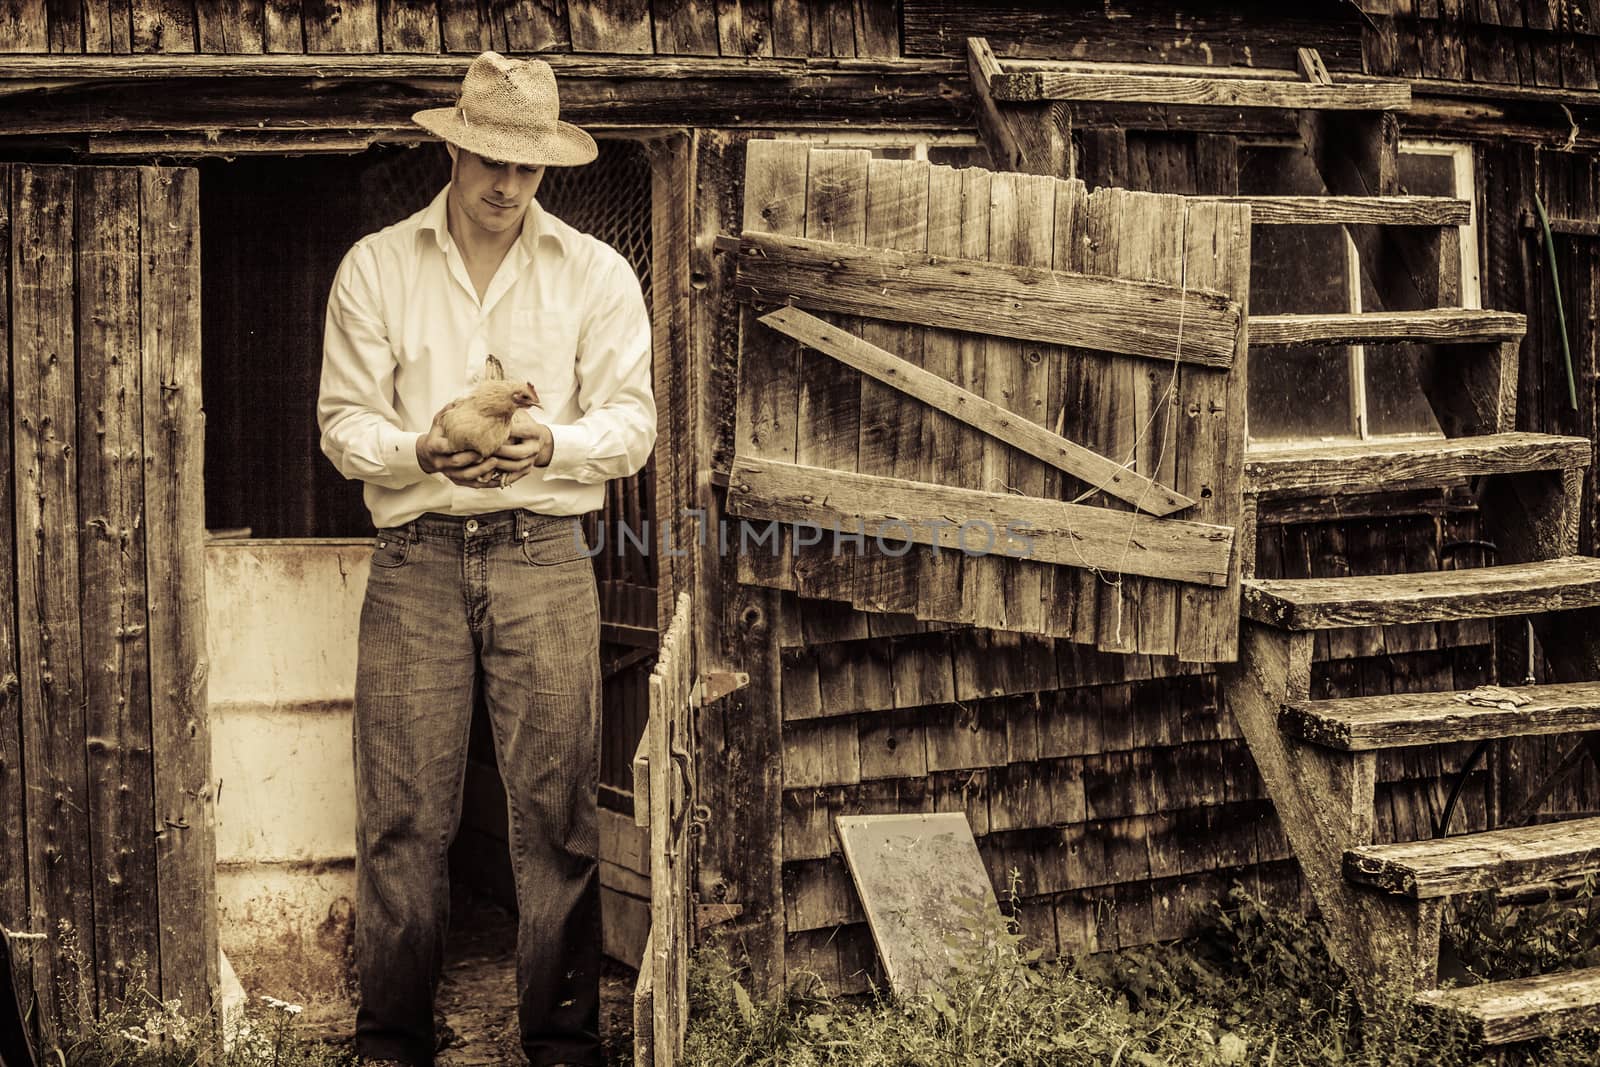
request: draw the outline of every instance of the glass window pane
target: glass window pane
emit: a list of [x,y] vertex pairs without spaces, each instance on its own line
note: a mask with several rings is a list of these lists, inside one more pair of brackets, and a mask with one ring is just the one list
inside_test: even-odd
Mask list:
[[1392,346],[1369,346],[1365,349],[1366,395],[1369,434],[1374,436],[1419,433],[1442,436],[1436,417],[1425,399],[1415,372],[1412,350],[1408,347]]
[[1351,438],[1356,434],[1352,409],[1349,356],[1343,348],[1293,349],[1251,346],[1248,419],[1250,439],[1255,442],[1309,439]]
[[[1252,346],[1249,394],[1249,431],[1251,440],[1260,442],[1300,439],[1354,438],[1357,434],[1351,388],[1350,349],[1344,346],[1286,349]],[[1350,247],[1341,228],[1323,226],[1253,226],[1250,313],[1254,315],[1345,312],[1350,310]],[[1240,191],[1244,195],[1320,195],[1325,189],[1305,153],[1298,148],[1249,146],[1241,148]]]
[[1399,172],[1402,190],[1406,195],[1423,196],[1459,196],[1455,184],[1455,159],[1453,155],[1422,152],[1409,152],[1402,150],[1399,159]]

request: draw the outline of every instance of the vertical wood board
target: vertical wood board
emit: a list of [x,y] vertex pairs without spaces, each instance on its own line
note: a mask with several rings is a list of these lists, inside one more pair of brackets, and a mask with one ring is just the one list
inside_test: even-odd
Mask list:
[[81,170],[77,200],[78,272],[77,276],[79,385],[78,420],[79,520],[82,634],[96,951],[98,988],[115,997],[121,997],[139,959],[152,962],[160,958],[156,929],[148,920],[157,912],[155,854],[150,828],[152,779],[143,468],[143,422],[139,324],[140,179],[138,170],[118,167]]
[[86,766],[78,559],[76,346],[74,297],[75,171],[69,167],[11,167],[11,200],[15,210],[11,249],[13,430],[16,491],[18,649],[24,718],[23,737],[29,847],[31,927],[54,938],[66,933],[77,939],[88,973],[76,974],[65,968],[64,943],[52,939],[52,951],[36,953],[35,979],[42,991],[62,990],[70,1007],[93,1010],[95,961]]
[[146,544],[160,549],[147,553],[150,671],[162,996],[181,996],[186,1003],[208,1003],[218,983],[215,875],[215,798],[211,774],[211,742],[206,698],[205,539],[199,301],[199,176],[193,169],[144,168],[140,170],[142,207],[140,300]]

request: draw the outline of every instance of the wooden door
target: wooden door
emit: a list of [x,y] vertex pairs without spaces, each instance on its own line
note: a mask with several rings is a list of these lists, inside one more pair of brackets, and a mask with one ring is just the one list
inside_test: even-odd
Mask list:
[[746,524],[738,545],[741,581],[915,617],[1062,637],[1118,651],[1177,655],[1191,661],[1231,660],[1237,644],[1245,422],[1249,207],[1106,188],[1090,194],[1081,182],[874,158],[866,151],[812,148],[802,142],[752,141],[747,156],[743,233],[736,244],[738,293],[749,306],[741,321],[735,461],[727,493],[731,513],[786,525]]
[[681,1061],[688,1017],[687,975],[695,928],[692,919],[690,833],[694,804],[692,789],[695,778],[690,711],[695,678],[690,596],[679,595],[672,620],[662,639],[658,661],[650,679],[650,716],[636,762],[635,817],[650,827],[651,927],[635,993],[635,1062],[638,1067],[673,1067]]
[[213,796],[205,685],[203,426],[200,395],[198,174],[189,169],[0,165],[0,244],[8,253],[0,281],[0,425],[0,595],[8,605],[0,620],[0,923],[48,937],[33,953],[33,977],[47,1031],[57,1016],[53,990],[66,990],[67,1011],[117,1000],[135,979],[152,992],[203,1009],[217,979]]

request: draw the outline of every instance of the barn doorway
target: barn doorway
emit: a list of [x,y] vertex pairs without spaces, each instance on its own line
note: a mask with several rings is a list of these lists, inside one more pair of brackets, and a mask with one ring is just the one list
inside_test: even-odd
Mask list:
[[[334,986],[352,918],[344,889],[353,886],[353,794],[350,790],[348,685],[359,596],[344,580],[364,565],[372,528],[358,484],[344,480],[320,452],[315,414],[326,300],[338,264],[353,242],[422,208],[449,179],[449,158],[441,143],[414,147],[381,144],[360,155],[218,159],[201,162],[202,309],[206,427],[206,521],[210,532],[214,719],[219,772],[241,786],[262,777],[262,760],[279,760],[285,794],[316,798],[317,818],[331,825],[307,834],[254,822],[272,801],[257,791],[247,812],[225,800],[219,807],[219,874],[224,946],[250,987],[251,971],[278,990],[316,995]],[[636,965],[648,923],[648,873],[631,814],[631,759],[647,717],[656,620],[657,559],[610,536],[595,561],[603,618],[602,843],[607,953]],[[538,198],[546,210],[613,245],[630,260],[651,300],[652,163],[643,143],[603,139],[595,165],[547,173]],[[474,716],[462,827],[451,857],[452,884],[514,909],[504,796],[482,707]],[[592,544],[600,526],[654,514],[655,461],[633,478],[609,484],[605,510],[586,519]],[[274,653],[277,673],[299,671],[300,682],[282,685],[253,668],[233,669],[265,634],[300,651]]]

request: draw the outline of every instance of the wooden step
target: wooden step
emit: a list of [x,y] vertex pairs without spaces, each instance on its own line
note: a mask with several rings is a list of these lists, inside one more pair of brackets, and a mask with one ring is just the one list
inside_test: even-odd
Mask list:
[[1471,203],[1467,200],[1445,197],[1403,196],[1255,196],[1214,198],[1221,202],[1249,205],[1252,225],[1330,225],[1351,224],[1436,227],[1467,225],[1471,216]]
[[1600,817],[1595,817],[1404,843],[1366,846],[1346,851],[1343,867],[1347,881],[1420,900],[1447,896],[1505,886],[1515,886],[1600,871]]
[[1494,1046],[1506,1045],[1573,1030],[1600,1027],[1600,968],[1589,968],[1464,987],[1427,991],[1415,995],[1419,1005],[1468,1017],[1485,1045]]
[[1283,580],[1248,579],[1244,583],[1241,610],[1247,619],[1293,631],[1527,614],[1600,606],[1600,558],[1571,556],[1544,561],[1461,570],[1321,579]]
[[1281,710],[1279,724],[1285,733],[1325,747],[1349,751],[1363,751],[1416,745],[1559,733],[1600,729],[1600,681],[1519,687],[1508,690],[1530,699],[1530,703],[1509,710],[1462,703],[1454,692],[1402,694],[1289,703]]
[[1253,316],[1248,323],[1249,340],[1253,346],[1277,346],[1298,347],[1341,344],[1449,343],[1462,344],[1518,340],[1525,334],[1525,315],[1502,311],[1451,308],[1417,311]]
[[1565,470],[1589,466],[1593,444],[1587,438],[1531,433],[1509,433],[1469,437],[1320,445],[1314,448],[1250,448],[1245,455],[1245,492],[1268,496],[1333,495],[1405,490],[1446,485],[1471,477],[1541,470]]

